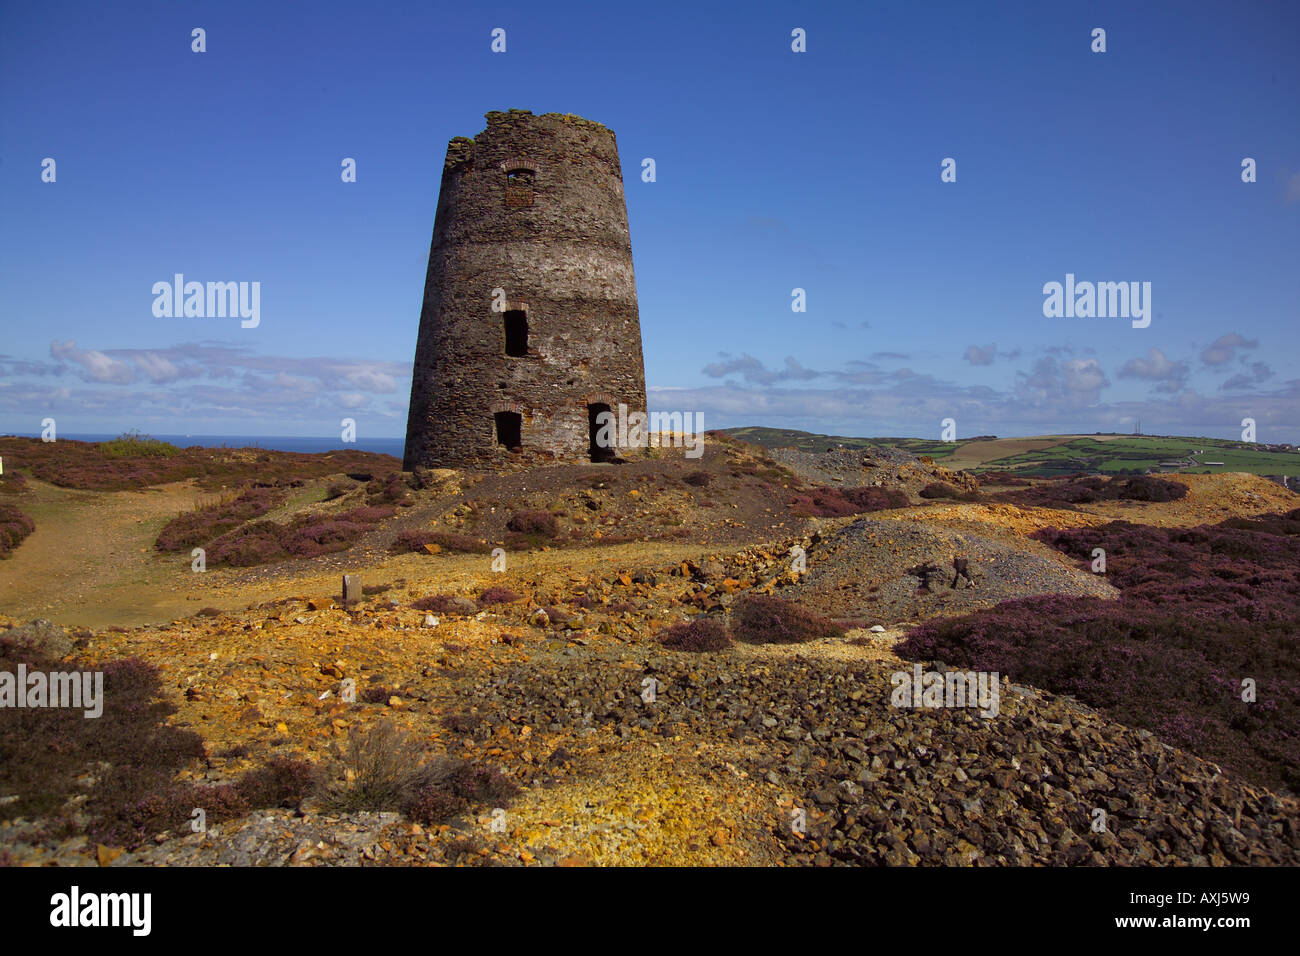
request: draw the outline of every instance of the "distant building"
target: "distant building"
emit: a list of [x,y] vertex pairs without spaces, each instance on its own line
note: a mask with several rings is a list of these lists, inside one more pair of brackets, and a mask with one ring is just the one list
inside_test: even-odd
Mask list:
[[596,441],[601,414],[646,413],[646,397],[640,324],[621,168],[614,133],[600,124],[575,116],[513,110],[486,114],[487,128],[473,139],[455,137],[448,145],[433,231],[412,380],[403,466],[492,467],[511,460],[599,461],[613,457],[613,450]]

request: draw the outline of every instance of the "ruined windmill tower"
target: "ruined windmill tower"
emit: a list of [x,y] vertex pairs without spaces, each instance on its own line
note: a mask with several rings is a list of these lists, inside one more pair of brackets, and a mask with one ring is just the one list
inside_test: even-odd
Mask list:
[[472,140],[458,136],[449,143],[441,181],[414,364],[403,466],[483,467],[516,460],[592,461],[608,459],[614,451],[596,446],[596,417],[603,411],[646,409],[643,357],[627,215],[615,137],[607,127],[575,116],[513,110],[486,114],[487,128]]

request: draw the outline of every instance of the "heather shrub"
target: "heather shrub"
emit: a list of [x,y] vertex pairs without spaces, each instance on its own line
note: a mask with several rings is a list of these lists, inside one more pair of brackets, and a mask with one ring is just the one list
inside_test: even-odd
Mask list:
[[366,492],[367,502],[372,505],[380,505],[387,504],[402,507],[412,506],[413,502],[407,500],[409,487],[399,472],[393,472],[387,475],[372,479],[366,486]]
[[362,702],[372,704],[384,704],[391,698],[395,696],[399,696],[397,689],[381,685],[374,685],[364,689],[360,695]]
[[907,495],[902,489],[868,486],[843,489],[843,497],[861,513],[907,507],[910,503]]
[[963,497],[963,491],[955,486],[942,481],[930,482],[918,491],[919,497],[926,499],[955,499]]
[[204,544],[250,520],[265,514],[284,500],[284,492],[277,489],[258,487],[244,490],[231,500],[217,502],[180,515],[163,527],[156,540],[155,547],[160,552],[173,552],[185,550]]
[[696,652],[724,650],[733,644],[724,624],[716,618],[708,617],[698,617],[690,621],[674,625],[661,632],[658,639],[663,646],[675,650]]
[[311,557],[343,550],[361,534],[357,524],[341,519],[325,519],[291,523],[286,530],[282,543],[285,551],[294,556]]
[[[101,664],[104,677],[102,714],[96,719],[85,719],[83,710],[72,708],[0,708],[0,792],[19,797],[6,810],[17,816],[48,820],[49,832],[56,836],[84,832],[90,841],[132,848],[166,829],[178,832],[188,827],[194,807],[203,808],[210,823],[235,818],[251,809],[295,804],[315,786],[315,772],[309,763],[277,758],[229,783],[212,786],[173,782],[177,772],[206,755],[200,736],[168,723],[176,708],[163,699],[158,669],[134,658]],[[28,643],[7,639],[0,631],[0,670],[13,671],[20,662],[35,670],[61,669]],[[69,798],[84,794],[83,822],[63,812]],[[89,772],[92,781],[87,791],[78,781]],[[246,755],[246,748],[236,748],[231,755]]]
[[414,609],[437,613],[450,613],[456,610],[455,596],[448,594],[438,594],[414,600],[409,606]]
[[405,812],[411,820],[425,826],[437,825],[458,815],[469,808],[465,800],[436,786],[428,785],[418,789],[404,805]]
[[235,784],[239,794],[251,808],[295,807],[319,786],[320,781],[317,768],[309,762],[283,757],[274,757],[263,767],[246,772]]
[[424,825],[439,823],[474,806],[483,805],[499,805],[518,793],[519,788],[512,780],[496,769],[454,758],[440,758],[430,764],[427,782],[416,791],[404,808],[410,818]]
[[356,523],[372,524],[390,518],[396,514],[395,508],[391,507],[371,506],[363,506],[344,513],[343,517],[347,520]]
[[471,734],[479,728],[484,722],[484,717],[468,712],[454,712],[444,715],[441,721],[443,726],[454,733],[461,734]]
[[819,638],[844,635],[843,629],[834,622],[793,602],[769,595],[746,595],[735,603],[732,612],[732,633],[737,641],[756,644],[777,643],[782,644],[803,643]]
[[495,605],[515,602],[521,600],[520,596],[507,588],[498,586],[488,588],[481,593],[478,599],[479,606],[484,608]]
[[389,551],[396,554],[418,552],[424,551],[426,543],[432,543],[431,538],[432,532],[415,529],[402,531],[395,536],[389,547]]
[[434,782],[451,793],[473,804],[505,801],[517,794],[520,788],[513,780],[495,768],[458,759],[445,759],[435,765]]
[[316,768],[306,761],[277,757],[262,767],[248,771],[235,781],[216,785],[176,784],[130,796],[119,792],[125,777],[117,768],[110,769],[102,789],[114,794],[116,811],[111,817],[99,819],[92,824],[88,835],[98,841],[134,846],[164,831],[188,832],[194,808],[203,809],[207,823],[218,823],[242,817],[251,810],[296,806],[320,785]]
[[390,546],[390,551],[394,553],[427,552],[426,545],[435,545],[443,551],[461,553],[487,553],[492,549],[487,542],[474,539],[466,535],[448,532],[417,530],[409,530],[397,534]]
[[1283,514],[1260,515],[1250,518],[1234,518],[1226,520],[1218,526],[1222,528],[1265,532],[1269,534],[1291,536],[1300,535],[1300,508]]
[[[1041,530],[1035,536],[1089,567],[1094,548],[1105,548],[1108,580],[1122,591],[1117,601],[1083,597],[1047,596],[1012,601],[959,618],[931,622],[912,631],[896,651],[906,658],[999,672],[1016,680],[1074,696],[1123,723],[1153,731],[1169,743],[1230,768],[1265,786],[1295,790],[1300,784],[1300,558],[1300,543],[1288,514],[1193,528],[1159,528],[1114,521],[1102,527]],[[1241,680],[1256,679],[1258,700],[1250,705],[1241,701]]]
[[[65,438],[53,443],[24,438],[0,438],[0,457],[22,463],[31,476],[61,487],[95,490],[123,490],[192,479],[206,492],[258,482],[267,485],[300,485],[304,480],[355,470],[357,466],[391,467],[399,463],[390,456],[358,451],[336,451],[316,454],[273,452],[262,449],[205,448],[197,446],[181,449],[141,436],[126,436],[113,442],[89,443]],[[0,480],[0,486],[7,484],[7,476]]]
[[701,488],[706,487],[711,483],[711,476],[707,471],[698,470],[687,473],[682,477],[682,481],[688,485]]
[[142,788],[127,768],[114,767],[107,771],[97,788],[98,798],[112,806],[112,815],[95,818],[88,827],[87,836],[95,842],[134,848],[154,835],[167,831],[179,831],[191,821],[194,808],[203,809],[207,822],[215,823],[237,818],[252,809],[233,783],[212,786],[200,785],[166,784],[158,788]]
[[322,501],[331,501],[341,497],[348,493],[351,489],[337,483],[330,483],[327,487]]
[[[167,790],[176,772],[204,753],[202,741],[194,732],[171,726],[166,721],[176,708],[162,699],[158,670],[140,660],[126,659],[99,666],[104,675],[102,716],[87,720],[80,708],[0,708],[0,792],[18,796],[5,813],[34,819],[56,815],[70,797],[85,793],[76,778],[102,764],[111,768],[97,774],[83,809],[91,832],[114,834],[114,845],[133,845],[137,838],[126,815],[130,807],[150,793]],[[0,670],[13,672],[20,662],[33,670],[66,669],[43,657],[32,645],[9,640],[0,631]],[[55,825],[54,830],[70,833],[74,822],[69,819]]]
[[23,473],[12,470],[0,476],[0,494],[7,494],[16,495],[21,493],[26,490],[27,479]]
[[34,521],[28,516],[14,506],[0,503],[0,559],[5,558],[35,529]]
[[833,518],[850,516],[875,511],[908,506],[909,502],[905,493],[895,488],[868,487],[843,489],[823,486],[815,486],[794,493],[789,500],[788,506],[792,514],[805,517]]
[[507,521],[507,530],[523,535],[547,538],[554,538],[558,533],[559,529],[556,517],[547,511],[537,510],[529,510],[513,514]]
[[1049,507],[1076,504],[1084,504],[1108,500],[1132,500],[1154,502],[1178,500],[1187,495],[1188,487],[1182,483],[1144,475],[1124,479],[1093,476],[1071,475],[1044,481],[1034,486],[1001,493],[999,499],[1013,503]]
[[226,565],[236,567],[244,567],[292,558],[308,558],[344,550],[372,529],[374,523],[395,513],[392,508],[363,507],[335,515],[323,514],[300,515],[284,525],[271,521],[253,521],[227,533],[212,541],[207,551],[207,563],[212,566]]
[[1136,476],[1120,482],[1115,492],[1116,497],[1122,500],[1134,500],[1150,502],[1164,502],[1182,499],[1188,492],[1188,487],[1180,482],[1159,479],[1149,476]]
[[284,528],[272,521],[255,521],[243,525],[213,540],[207,548],[206,562],[211,566],[246,567],[288,559],[289,555],[281,543]]

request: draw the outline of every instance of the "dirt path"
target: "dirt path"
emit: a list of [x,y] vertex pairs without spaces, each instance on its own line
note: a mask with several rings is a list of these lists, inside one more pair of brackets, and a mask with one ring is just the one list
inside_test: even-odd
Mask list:
[[475,591],[492,584],[508,586],[519,577],[544,572],[551,586],[564,590],[574,580],[620,567],[676,563],[706,550],[691,542],[645,542],[511,554],[507,573],[493,574],[489,555],[398,555],[363,547],[317,559],[244,569],[213,569],[198,575],[191,570],[189,553],[160,555],[152,547],[164,523],[209,496],[185,482],[131,492],[90,492],[65,489],[33,480],[16,504],[36,522],[36,529],[8,559],[0,562],[0,613],[21,620],[43,617],[67,626],[104,627],[164,623],[190,616],[204,606],[233,610],[294,595],[337,595],[341,590],[341,574],[356,573],[367,586],[404,580],[408,590],[392,593],[398,600],[432,593]]
[[192,577],[187,557],[157,555],[152,546],[161,527],[179,512],[189,509],[203,495],[188,483],[171,484],[143,491],[90,492],[67,489],[31,480],[27,492],[13,502],[34,520],[37,528],[7,560],[0,562],[0,612],[19,619],[43,617],[68,625],[101,627],[113,624],[127,626],[192,614],[197,597],[190,597],[196,582],[178,578],[181,573]]

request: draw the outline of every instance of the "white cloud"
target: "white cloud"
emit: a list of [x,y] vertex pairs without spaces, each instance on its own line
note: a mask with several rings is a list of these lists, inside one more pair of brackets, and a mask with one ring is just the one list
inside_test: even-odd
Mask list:
[[1124,378],[1135,378],[1159,383],[1157,387],[1159,391],[1176,392],[1183,387],[1191,370],[1186,362],[1172,362],[1159,348],[1151,347],[1145,357],[1138,357],[1127,361],[1118,374]]
[[1221,337],[1201,352],[1201,358],[1203,363],[1208,366],[1216,366],[1224,364],[1232,360],[1238,349],[1253,349],[1258,345],[1257,341],[1248,340],[1234,332]]
[[163,357],[152,352],[143,352],[133,357],[134,364],[152,383],[159,384],[175,381],[180,377],[180,372],[175,364]]
[[80,366],[81,376],[85,381],[109,384],[130,384],[135,381],[135,372],[127,362],[112,358],[100,351],[78,349],[74,340],[52,342],[50,348],[51,357]]

